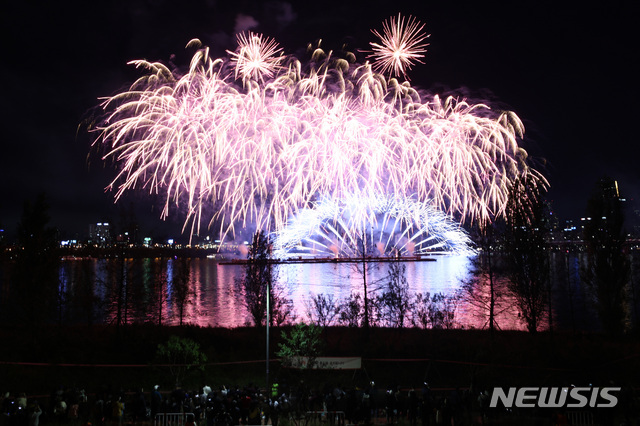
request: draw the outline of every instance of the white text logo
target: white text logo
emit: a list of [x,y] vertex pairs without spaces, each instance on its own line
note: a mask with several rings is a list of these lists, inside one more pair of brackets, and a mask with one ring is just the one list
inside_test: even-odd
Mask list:
[[506,388],[506,392],[503,388],[494,388],[490,403],[490,407],[497,407],[499,401],[507,408],[517,407],[518,408],[548,407],[553,408],[561,407],[574,408],[592,407],[603,408],[616,406],[618,398],[611,393],[620,391],[621,387],[561,387],[528,387],[518,388],[512,387]]

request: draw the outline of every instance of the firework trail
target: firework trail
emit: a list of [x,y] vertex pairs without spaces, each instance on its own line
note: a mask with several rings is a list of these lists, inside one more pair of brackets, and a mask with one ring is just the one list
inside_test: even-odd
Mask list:
[[[525,164],[526,152],[516,143],[525,129],[514,113],[495,111],[485,104],[473,104],[451,97],[430,96],[395,78],[387,78],[374,69],[404,74],[414,60],[419,62],[425,45],[420,22],[399,17],[385,25],[380,44],[373,44],[375,63],[358,64],[353,53],[340,57],[317,48],[310,50],[311,60],[307,63],[286,55],[274,40],[250,32],[238,36],[238,47],[225,58],[212,58],[207,47],[197,50],[186,73],[169,70],[165,65],[141,60],[131,63],[148,71],[126,91],[103,101],[105,119],[95,143],[105,150],[102,158],[113,160],[120,169],[111,185],[117,199],[125,192],[138,187],[164,198],[163,219],[174,209],[186,209],[185,228],[197,234],[202,223],[218,223],[223,236],[249,224],[271,231],[282,230],[290,217],[314,204],[322,196],[342,200],[356,198],[367,200],[386,195],[425,202],[458,221],[486,222],[503,213],[512,181],[524,173],[544,179]],[[200,46],[196,39],[187,46]]]

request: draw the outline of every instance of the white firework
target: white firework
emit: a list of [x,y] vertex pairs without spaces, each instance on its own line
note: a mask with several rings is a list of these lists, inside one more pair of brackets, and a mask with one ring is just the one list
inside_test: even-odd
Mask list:
[[380,43],[371,42],[372,52],[368,57],[374,59],[374,68],[384,74],[393,74],[397,76],[406,76],[406,72],[411,69],[414,62],[424,63],[422,60],[428,44],[424,41],[430,36],[423,33],[424,24],[412,17],[409,17],[405,25],[405,18],[398,14],[398,18],[391,17],[383,23],[383,30],[382,34],[376,30],[371,31],[380,39]]
[[284,258],[301,253],[323,256],[352,257],[361,255],[364,243],[366,252],[375,256],[403,256],[433,253],[470,254],[475,252],[469,236],[458,224],[445,214],[428,203],[417,201],[411,198],[378,195],[366,197],[354,196],[341,199],[323,198],[311,208],[303,209],[282,229],[276,233],[274,238],[275,256]]
[[245,86],[249,80],[258,81],[264,81],[264,79],[272,78],[277,72],[283,59],[282,54],[282,49],[278,47],[278,43],[274,40],[259,34],[248,32],[248,34],[241,33],[237,35],[238,45],[236,52],[226,51],[231,57],[231,62],[235,63],[235,77],[240,76]]

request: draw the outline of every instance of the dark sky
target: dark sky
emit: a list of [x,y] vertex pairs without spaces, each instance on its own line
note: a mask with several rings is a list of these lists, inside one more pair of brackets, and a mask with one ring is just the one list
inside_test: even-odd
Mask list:
[[275,38],[291,54],[322,37],[324,48],[338,48],[345,42],[357,49],[365,49],[374,38],[369,29],[380,28],[383,20],[400,12],[418,17],[431,35],[425,65],[417,64],[410,74],[412,85],[437,93],[453,88],[506,105],[522,118],[527,129],[523,145],[533,155],[546,160],[545,172],[551,184],[549,196],[560,218],[578,218],[597,179],[606,174],[618,180],[624,196],[640,198],[637,138],[638,39],[632,2],[501,2],[385,1],[357,2],[345,1],[299,2],[124,0],[98,2],[4,1],[1,15],[2,41],[2,153],[0,157],[0,226],[12,233],[17,225],[24,200],[31,200],[43,190],[50,199],[52,223],[62,231],[62,236],[85,235],[89,223],[106,220],[117,222],[121,211],[133,205],[145,232],[179,233],[182,217],[162,223],[150,199],[141,194],[131,195],[114,207],[113,194],[103,192],[114,172],[97,161],[86,163],[92,137],[83,124],[101,97],[116,93],[141,75],[127,61],[142,58],[167,62],[175,54],[174,64],[186,68],[190,58],[184,47],[194,36],[218,51],[235,48],[233,34],[238,14],[252,17],[258,24],[253,30]]

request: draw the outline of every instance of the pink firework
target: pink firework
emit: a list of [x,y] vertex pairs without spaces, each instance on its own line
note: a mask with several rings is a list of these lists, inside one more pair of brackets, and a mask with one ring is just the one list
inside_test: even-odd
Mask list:
[[410,16],[405,24],[405,18],[398,15],[397,21],[393,16],[383,23],[383,32],[382,34],[375,30],[371,30],[380,40],[381,44],[371,42],[372,52],[368,57],[374,59],[374,68],[384,74],[393,74],[397,76],[406,76],[406,72],[411,69],[414,62],[424,63],[421,59],[426,51],[428,44],[424,41],[430,36],[423,33],[424,24]]
[[[270,231],[282,230],[291,217],[320,199],[376,199],[387,196],[415,199],[459,220],[484,223],[503,213],[512,184],[525,173],[545,184],[544,178],[526,164],[526,152],[518,144],[524,130],[520,119],[513,113],[493,110],[488,106],[450,97],[442,99],[372,71],[372,65],[352,63],[316,48],[313,61],[308,67],[292,56],[283,56],[276,42],[252,33],[238,37],[239,47],[226,58],[210,58],[208,48],[197,50],[185,75],[160,64],[137,60],[132,63],[149,71],[126,91],[104,100],[105,118],[99,127],[96,143],[102,145],[105,159],[112,159],[120,169],[110,186],[116,189],[116,198],[135,188],[159,195],[164,202],[163,218],[176,208],[186,215],[185,228],[190,224],[192,233],[198,232],[201,223],[219,223],[222,236],[248,224]],[[386,33],[403,35],[405,52],[415,52],[422,45],[421,24],[409,18],[407,28],[400,17],[385,26]]]

